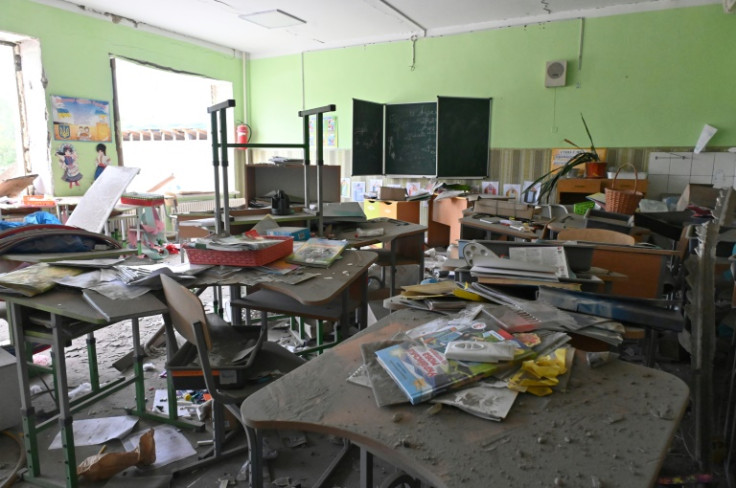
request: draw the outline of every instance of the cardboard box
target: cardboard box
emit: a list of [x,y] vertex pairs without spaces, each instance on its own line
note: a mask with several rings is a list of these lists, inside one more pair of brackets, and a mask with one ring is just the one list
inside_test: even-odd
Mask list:
[[385,187],[383,186],[379,188],[378,197],[379,200],[400,201],[404,201],[406,198],[406,190],[403,188]]
[[307,241],[310,237],[310,232],[308,228],[304,227],[291,227],[285,226],[278,228],[267,230],[267,235],[274,236],[289,236],[293,237],[295,241]]
[[21,407],[19,391],[18,376],[15,356],[6,351],[4,348],[0,347],[0,389],[4,394],[4,398],[0,405],[0,431],[20,426],[21,422]]
[[716,204],[716,200],[719,194],[719,189],[713,188],[713,185],[701,184],[691,184],[686,187],[677,204],[676,210],[681,211],[686,209],[691,204],[700,207],[715,209]]

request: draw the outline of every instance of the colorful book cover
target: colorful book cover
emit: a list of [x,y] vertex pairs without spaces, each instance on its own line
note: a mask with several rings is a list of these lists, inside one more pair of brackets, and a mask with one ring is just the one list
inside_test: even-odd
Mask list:
[[292,254],[285,259],[290,263],[320,267],[329,267],[340,255],[347,245],[347,241],[341,240],[334,240],[319,238],[311,238],[294,250]]
[[515,341],[518,345],[514,360],[506,363],[482,363],[466,361],[449,360],[443,355],[448,342],[459,340],[477,340],[493,342],[508,340],[515,340],[510,334],[492,325],[480,321],[466,324],[455,324],[416,339],[404,341],[376,352],[377,360],[405,393],[412,404],[418,404],[446,391],[463,386],[507,369],[517,362],[531,357],[535,354],[529,347],[519,341]]

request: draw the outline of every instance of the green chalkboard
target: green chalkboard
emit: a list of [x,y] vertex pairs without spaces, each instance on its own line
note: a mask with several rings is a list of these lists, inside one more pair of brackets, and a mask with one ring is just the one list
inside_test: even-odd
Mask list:
[[437,177],[486,177],[488,173],[489,150],[490,144],[490,127],[491,99],[446,97],[438,97],[437,108],[438,127],[437,132]]
[[386,106],[385,143],[385,175],[435,175],[437,170],[436,150],[437,128],[437,105],[434,101],[426,103],[392,104]]
[[376,175],[383,174],[383,117],[384,105],[377,103],[353,99],[353,124],[352,175]]

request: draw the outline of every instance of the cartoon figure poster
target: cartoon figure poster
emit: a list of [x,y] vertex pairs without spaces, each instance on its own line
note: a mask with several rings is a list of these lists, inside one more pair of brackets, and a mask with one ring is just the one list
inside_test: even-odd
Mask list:
[[78,162],[78,156],[73,145],[69,143],[61,144],[55,153],[59,161],[63,171],[62,180],[69,183],[69,188],[76,186],[80,186],[79,182],[83,177],[79,169]]
[[57,96],[52,95],[51,100],[54,129],[54,139],[57,140],[111,142],[110,115],[109,102],[75,97]]

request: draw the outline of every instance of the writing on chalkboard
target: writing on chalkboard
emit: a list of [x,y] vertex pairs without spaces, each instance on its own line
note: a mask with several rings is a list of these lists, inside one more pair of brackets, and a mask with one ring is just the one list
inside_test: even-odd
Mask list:
[[427,103],[395,104],[386,106],[386,136],[385,159],[385,173],[389,175],[434,175],[436,171],[437,106],[433,101]]
[[383,160],[382,156],[383,148],[383,104],[353,99],[353,175],[371,175],[383,173]]

